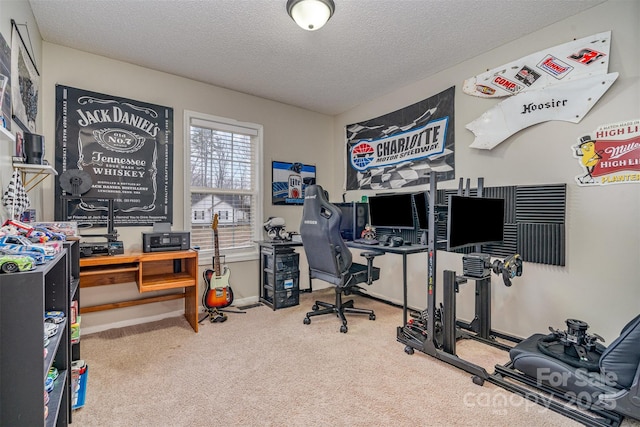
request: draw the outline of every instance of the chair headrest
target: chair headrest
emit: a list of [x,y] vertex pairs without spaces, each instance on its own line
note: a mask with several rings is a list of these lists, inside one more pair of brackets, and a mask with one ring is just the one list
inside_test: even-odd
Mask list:
[[328,198],[329,196],[327,191],[323,189],[323,187],[317,184],[313,184],[306,187],[305,192],[305,202],[307,199],[311,200],[315,199],[324,202],[328,202]]

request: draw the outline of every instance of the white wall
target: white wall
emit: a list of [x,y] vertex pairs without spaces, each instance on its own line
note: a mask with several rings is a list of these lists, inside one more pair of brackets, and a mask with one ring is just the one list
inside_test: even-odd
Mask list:
[[[299,161],[318,165],[318,182],[327,188],[335,200],[344,190],[344,126],[398,109],[435,94],[451,86],[456,85],[456,177],[484,177],[486,186],[564,183],[568,185],[567,222],[567,267],[557,267],[526,263],[523,277],[517,279],[511,288],[505,288],[497,279],[493,288],[493,325],[496,329],[522,336],[546,330],[546,326],[563,327],[565,318],[572,317],[587,321],[593,330],[611,341],[625,322],[640,311],[640,288],[638,284],[639,232],[636,219],[640,211],[638,188],[632,184],[593,188],[577,188],[572,178],[582,171],[572,156],[571,147],[579,136],[603,124],[640,117],[640,68],[638,55],[640,3],[632,0],[612,0],[578,15],[458,65],[434,76],[372,101],[334,118],[56,45],[41,42],[27,1],[0,1],[0,32],[10,41],[10,17],[28,24],[42,76],[42,91],[38,130],[46,136],[46,160],[54,162],[55,83],[174,107],[174,228],[182,228],[182,112],[186,109],[262,124],[265,132],[264,180],[267,185],[271,182],[270,160]],[[488,152],[469,149],[474,136],[463,127],[493,105],[492,101],[463,95],[460,88],[464,79],[527,54],[577,38],[612,29],[610,71],[620,72],[618,80],[580,124],[549,122],[522,131]],[[181,310],[180,301],[170,302],[88,314],[83,319],[83,327],[101,326]],[[369,289],[374,293],[401,302],[401,257],[388,255],[376,261],[383,267],[382,278]],[[258,290],[258,262],[244,262],[232,265],[232,283],[237,298],[255,297]],[[424,308],[426,255],[412,255],[409,260],[410,304]],[[134,285],[126,285],[82,290],[83,305],[104,303],[138,296]],[[302,207],[274,207],[265,196],[265,216],[283,216],[290,230],[298,229]],[[43,196],[40,219],[53,219],[53,182],[50,178],[35,193]],[[473,314],[473,289],[468,284],[458,298],[460,318],[470,319]],[[461,270],[460,255],[438,252],[438,280],[444,269]],[[8,180],[11,150],[3,145],[0,149],[0,178],[3,189]],[[121,228],[126,247],[139,250],[141,228]],[[301,286],[307,285],[306,263],[301,255]],[[456,188],[457,180],[441,184],[439,188]]]
[[[29,51],[33,56],[39,71],[42,73],[42,43],[40,33],[31,10],[29,3],[25,0],[6,0],[0,2],[0,32],[11,49],[12,43],[12,33],[11,18],[18,24],[19,30],[26,42],[33,51]],[[3,139],[0,142],[0,189],[3,195],[8,184],[12,174],[12,165],[11,158],[15,153],[15,145]],[[41,202],[41,193],[38,191],[31,191],[29,197],[33,206],[39,209]],[[23,133],[14,121],[11,126],[11,133],[15,135],[18,132]],[[3,208],[0,208],[0,217],[2,224],[8,217]],[[36,122],[39,131],[42,126],[42,116],[38,115]],[[39,97],[38,106],[40,112],[42,109],[42,97]],[[11,84],[15,84],[14,80]]]
[[[185,109],[264,125],[264,217],[279,216],[285,218],[288,230],[298,230],[302,211],[300,206],[275,207],[270,204],[271,160],[296,161],[317,165],[317,178],[331,187],[337,178],[332,161],[332,117],[252,96],[220,88],[84,52],[45,42],[43,46],[43,61],[44,77],[42,82],[44,107],[41,111],[49,161],[53,163],[55,122],[55,85],[60,84],[121,97],[172,107],[174,111],[174,178],[173,199],[174,229],[183,229],[183,113]],[[183,308],[182,301],[169,301],[83,315],[83,328],[93,328],[116,322],[122,324],[134,319],[152,317]],[[236,299],[258,298],[258,261],[231,263],[230,282]],[[86,306],[139,297],[133,284],[82,289],[82,304]],[[151,227],[119,227],[120,239],[124,241],[126,250],[141,250],[141,231],[149,231]],[[53,197],[48,195],[49,202],[44,206],[43,217],[53,218]],[[45,194],[52,196],[54,181],[50,180],[42,186]],[[306,264],[301,263],[301,283],[306,285],[308,278]],[[207,259],[203,261],[211,267],[211,260]]]
[[[582,171],[570,148],[579,137],[604,124],[640,118],[640,61],[636,51],[640,40],[640,2],[629,0],[612,0],[587,11],[457,65],[438,74],[356,108],[337,117],[334,126],[334,137],[337,147],[335,161],[344,163],[345,125],[385,114],[436,94],[455,85],[455,158],[456,180],[440,183],[439,188],[457,188],[458,177],[470,178],[474,184],[478,177],[485,177],[485,186],[567,183],[567,258],[565,267],[525,263],[523,276],[515,280],[511,288],[504,287],[500,278],[494,276],[492,291],[493,329],[521,336],[547,331],[547,326],[566,329],[564,322],[567,318],[578,318],[590,324],[590,331],[601,334],[609,342],[618,335],[623,325],[640,312],[640,230],[637,223],[640,213],[640,188],[637,184],[615,185],[597,188],[578,188],[573,179]],[[521,131],[490,151],[472,149],[473,134],[464,127],[496,103],[493,101],[465,95],[460,88],[465,79],[534,52],[579,38],[612,29],[612,38],[609,71],[621,73],[618,80],[579,124],[555,121],[537,125]],[[379,259],[383,277],[370,288],[371,292],[399,300],[401,256],[388,255]],[[410,265],[410,304],[421,309],[426,305],[425,276],[427,255],[412,255]],[[473,318],[474,287],[472,283],[464,286],[457,299],[459,317],[468,320]],[[437,279],[441,284],[443,268],[461,272],[461,255],[437,251]],[[349,193],[349,199],[358,199],[359,195]]]

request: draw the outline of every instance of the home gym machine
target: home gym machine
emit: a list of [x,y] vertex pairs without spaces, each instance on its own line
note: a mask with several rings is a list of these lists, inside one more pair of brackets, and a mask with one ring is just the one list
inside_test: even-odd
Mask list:
[[[434,173],[430,180],[429,217],[427,280],[427,307],[417,317],[413,316],[407,323],[397,328],[397,341],[404,344],[406,354],[412,354],[417,350],[471,373],[474,383],[483,385],[490,375],[484,368],[456,356],[456,340],[463,338],[475,339],[505,350],[511,348],[495,339],[496,335],[513,342],[519,342],[518,338],[492,331],[490,301],[491,271],[502,276],[507,286],[511,286],[511,279],[522,274],[522,261],[519,255],[514,255],[503,261],[496,260],[492,265],[488,255],[477,253],[466,255],[463,259],[464,276],[458,276],[452,271],[444,270],[443,291],[443,302],[436,308],[436,252],[437,248],[435,204],[435,196],[437,189],[437,178]],[[471,279],[476,281],[476,295],[475,316],[472,322],[468,324],[456,320],[456,295],[460,286]],[[478,178],[478,197],[482,196],[483,178]],[[462,178],[457,192],[462,196]],[[469,196],[469,180],[464,195]]]

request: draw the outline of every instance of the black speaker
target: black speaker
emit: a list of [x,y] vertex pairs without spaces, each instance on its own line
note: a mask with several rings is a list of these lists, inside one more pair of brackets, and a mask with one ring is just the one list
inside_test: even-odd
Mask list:
[[41,135],[25,132],[23,136],[23,148],[24,152],[25,160],[27,164],[43,164],[44,148],[44,137]]
[[340,228],[341,234],[344,240],[352,240],[361,238],[361,234],[368,222],[368,206],[366,203],[352,202],[344,202],[335,204],[341,211],[341,221]]
[[354,230],[355,238],[362,238],[362,233],[369,222],[369,212],[367,203],[363,203],[355,202]]

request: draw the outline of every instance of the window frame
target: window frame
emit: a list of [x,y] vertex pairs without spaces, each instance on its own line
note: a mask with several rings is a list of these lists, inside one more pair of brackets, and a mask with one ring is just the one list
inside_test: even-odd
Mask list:
[[[217,123],[220,130],[242,133],[242,128],[256,132],[255,140],[256,144],[255,163],[255,186],[253,191],[256,202],[255,211],[255,216],[252,233],[255,240],[260,240],[262,236],[262,222],[264,207],[263,148],[263,126],[255,123],[241,122],[236,120],[193,111],[184,109],[184,145],[183,149],[184,165],[184,197],[183,201],[184,206],[185,230],[192,231],[191,196],[192,192],[191,181],[191,124],[193,119],[211,122],[214,128]],[[224,258],[226,263],[244,261],[257,260],[259,255],[258,245],[254,241],[252,245],[246,248],[230,249],[224,249]],[[199,259],[199,265],[210,265],[210,260],[214,255],[214,249],[200,250]]]

